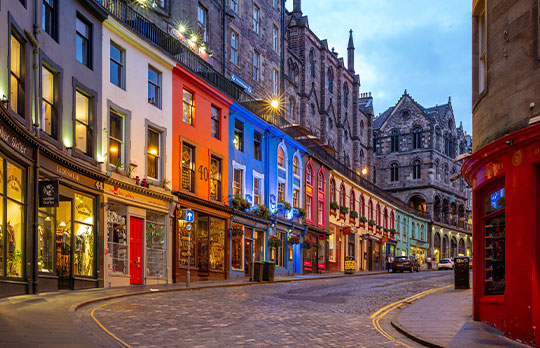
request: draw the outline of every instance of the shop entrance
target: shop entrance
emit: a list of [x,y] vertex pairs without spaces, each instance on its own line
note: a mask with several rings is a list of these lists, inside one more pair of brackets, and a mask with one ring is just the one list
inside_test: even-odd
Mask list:
[[58,225],[56,229],[56,236],[55,240],[56,246],[56,270],[58,278],[58,289],[72,289],[71,279],[72,275],[71,268],[71,250],[72,243],[71,239],[72,200],[66,197],[61,197],[57,211],[57,215]]
[[244,242],[244,262],[245,276],[248,277],[250,276],[250,268],[254,257],[253,246],[253,240],[249,239],[245,239]]
[[130,236],[130,284],[134,284],[138,285],[142,284],[143,271],[142,256],[142,247],[143,223],[143,219],[134,217],[130,217],[130,225],[129,230]]

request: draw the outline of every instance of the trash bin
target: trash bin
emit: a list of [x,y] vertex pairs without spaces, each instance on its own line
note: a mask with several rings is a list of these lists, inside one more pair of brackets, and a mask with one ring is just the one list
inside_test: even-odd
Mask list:
[[252,277],[250,280],[254,282],[262,282],[263,278],[263,273],[264,263],[259,261],[256,261],[252,263],[252,268],[253,272]]
[[454,259],[454,271],[455,285],[455,289],[470,289],[469,280],[469,258],[467,257],[459,256]]
[[274,280],[275,266],[275,262],[269,261],[265,261],[264,263],[262,280],[264,281],[268,281],[273,282]]
[[345,258],[345,262],[344,273],[347,274],[352,274],[354,273],[355,265],[355,258],[352,256],[346,256]]

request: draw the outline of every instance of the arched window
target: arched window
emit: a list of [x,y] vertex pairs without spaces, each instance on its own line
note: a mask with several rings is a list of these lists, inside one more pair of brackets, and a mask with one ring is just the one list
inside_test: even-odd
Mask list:
[[418,149],[422,147],[422,138],[421,140],[422,131],[420,127],[417,127],[413,129],[413,139],[412,143],[413,145],[413,149]]
[[350,198],[349,211],[356,211],[355,206],[355,193],[353,188],[351,188],[350,194]]
[[391,211],[390,216],[390,228],[393,229],[395,228],[395,216],[393,211]]
[[381,224],[381,209],[379,204],[377,204],[376,209],[376,222],[379,227]]
[[345,187],[342,183],[341,185],[340,190],[340,207],[342,206],[346,206],[346,196]]
[[373,204],[371,198],[368,203],[368,216],[369,214],[368,220],[373,220]]
[[330,183],[330,199],[333,201],[331,202],[336,202],[335,184],[335,182],[334,178],[331,178]]
[[436,160],[435,163],[435,179],[436,181],[440,180],[440,167],[439,160]]
[[324,179],[324,175],[322,171],[323,170],[319,171],[318,180],[318,188],[319,192],[324,192],[325,190]]
[[413,163],[413,179],[421,179],[421,164],[420,160],[415,160]]
[[384,228],[388,228],[388,213],[387,208],[384,208],[383,218],[384,216],[383,222],[383,226]]
[[348,86],[345,82],[344,84],[343,91],[343,104],[346,109],[348,107],[349,91]]
[[449,170],[447,165],[445,163],[444,168],[444,182],[447,183],[449,178]]
[[362,194],[359,201],[359,212],[358,210],[359,216],[364,216],[365,218],[365,202],[364,197]]
[[294,155],[293,162],[293,175],[296,175],[294,176],[298,177],[300,176],[299,161],[297,157],[295,156]]
[[295,102],[294,98],[291,97],[289,100],[288,105],[288,116],[290,120],[294,120],[296,119],[294,113],[295,115]]
[[310,75],[311,77],[315,77],[315,69],[314,52],[312,48],[309,53],[309,67]]
[[328,92],[332,94],[333,92],[333,87],[334,83],[333,78],[333,74],[331,69],[328,69],[327,76],[327,80],[328,86],[327,84]]
[[391,152],[398,152],[399,150],[399,134],[398,130],[392,130],[391,135]]
[[414,222],[412,225],[412,238],[415,239],[416,239],[416,225]]
[[390,173],[390,180],[391,182],[395,182],[399,181],[399,167],[397,163],[393,163],[391,164]]
[[285,157],[284,152],[282,147],[278,147],[278,157],[277,162],[278,160],[278,166],[284,169],[285,167]]
[[313,184],[312,168],[311,164],[308,164],[306,167],[306,184],[310,186],[314,185]]

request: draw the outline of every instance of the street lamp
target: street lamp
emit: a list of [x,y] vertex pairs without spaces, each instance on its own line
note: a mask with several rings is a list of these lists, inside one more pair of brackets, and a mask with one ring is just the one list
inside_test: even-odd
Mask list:
[[277,110],[279,107],[279,101],[277,99],[273,99],[272,101],[271,99],[270,106],[275,110]]
[[367,167],[363,167],[361,172],[364,176],[368,174],[368,170]]

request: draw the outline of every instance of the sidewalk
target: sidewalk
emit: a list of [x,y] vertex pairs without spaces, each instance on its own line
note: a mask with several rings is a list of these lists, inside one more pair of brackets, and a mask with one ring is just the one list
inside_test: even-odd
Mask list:
[[[74,312],[82,306],[109,299],[130,296],[158,291],[162,292],[171,291],[188,291],[208,288],[242,286],[248,286],[258,284],[273,284],[268,282],[262,283],[255,283],[245,279],[238,280],[193,282],[190,288],[186,288],[184,283],[177,284],[137,286],[69,291],[62,291],[33,295],[24,295],[0,299],[0,347],[34,348],[57,347],[84,348],[107,347],[106,343],[96,342],[97,337],[91,333],[87,327]],[[333,273],[318,275],[301,275],[281,277],[276,277],[274,283],[360,276],[383,274],[387,272],[364,272],[346,276],[342,273]]]
[[392,326],[406,336],[428,347],[477,347],[481,348],[496,347],[528,347],[505,337],[501,332],[485,324],[472,320],[472,290],[461,290],[447,289],[424,297],[408,305],[397,314],[392,321]]

